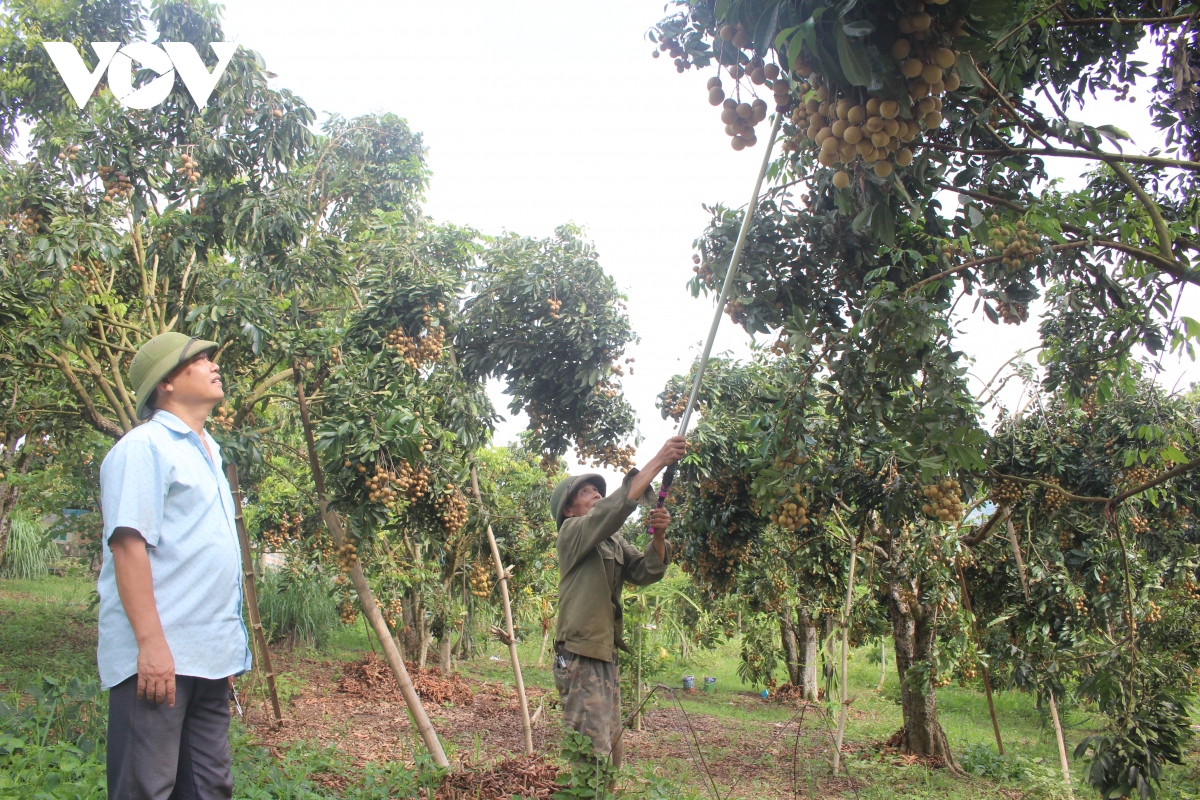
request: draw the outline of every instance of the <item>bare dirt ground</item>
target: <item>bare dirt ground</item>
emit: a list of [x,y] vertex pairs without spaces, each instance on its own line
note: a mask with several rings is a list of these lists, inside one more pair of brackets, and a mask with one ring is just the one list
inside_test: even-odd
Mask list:
[[[645,711],[642,731],[625,731],[626,760],[633,774],[651,774],[684,782],[704,794],[702,772],[697,766],[697,745],[703,765],[722,797],[747,798],[807,796],[810,765],[827,759],[831,751],[831,730],[815,711],[804,714],[798,738],[796,720],[773,722],[690,713],[685,716],[663,695],[662,706]],[[441,675],[436,669],[420,671],[410,664],[409,670],[433,723],[460,767],[472,777],[448,781],[438,798],[477,797],[549,797],[555,771],[550,763],[557,754],[562,736],[555,693],[528,686],[531,713],[544,704],[534,729],[535,759],[524,759],[524,743],[516,692],[503,684]],[[290,662],[284,654],[277,669],[296,675],[301,688],[285,707],[283,726],[275,727],[258,690],[245,719],[258,743],[273,749],[299,742],[333,747],[356,762],[400,761],[410,763],[423,746],[410,724],[403,700],[382,660],[375,656],[344,663],[303,658]],[[818,796],[837,797],[854,786],[852,779],[821,778]],[[759,701],[747,692],[740,702],[750,707]],[[322,780],[336,791],[336,775]],[[629,778],[630,789],[642,780]]]

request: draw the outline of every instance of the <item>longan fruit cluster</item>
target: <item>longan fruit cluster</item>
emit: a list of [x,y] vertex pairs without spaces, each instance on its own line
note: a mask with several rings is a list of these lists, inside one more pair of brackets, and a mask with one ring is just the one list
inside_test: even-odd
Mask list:
[[455,534],[465,526],[468,518],[468,505],[465,496],[460,492],[456,490],[453,484],[446,484],[448,492],[439,496],[435,501],[444,530],[449,534]]
[[[388,333],[385,339],[385,346],[397,352],[410,367],[417,369],[426,364],[436,361],[442,353],[445,339],[444,329],[440,327],[430,328],[426,334],[414,340],[403,329],[398,327]],[[431,320],[427,315],[423,320]]]
[[771,522],[787,530],[796,531],[808,525],[808,502],[801,492],[803,487],[797,483],[791,487],[793,494],[773,503],[769,508],[769,518]]
[[714,535],[708,534],[702,547],[696,555],[696,561],[694,566],[695,574],[714,584],[723,584],[731,578],[738,566],[748,560],[750,549],[748,543],[740,543],[726,542]]
[[36,234],[39,230],[43,216],[41,212],[35,209],[31,209],[23,212],[19,211],[13,212],[8,215],[9,219],[9,224],[17,228],[23,233],[27,235],[31,235]]
[[673,58],[677,72],[682,73],[692,66],[692,61],[681,44],[676,40],[672,38],[665,38],[659,43],[659,47],[651,53],[652,57],[656,58],[660,57],[660,52],[667,52],[669,56]]
[[1130,487],[1138,487],[1153,480],[1159,475],[1156,471],[1150,468],[1140,465],[1136,465],[1126,469],[1123,474],[1124,482]]
[[341,621],[343,625],[348,626],[354,625],[358,619],[359,611],[358,607],[354,602],[349,599],[345,599],[341,604],[339,611]]
[[994,226],[989,231],[989,246],[992,251],[1003,256],[1001,263],[1006,269],[1017,270],[1029,265],[1034,258],[1042,254],[1041,236],[1028,229],[1024,220],[1018,220],[1013,227],[1000,226],[1001,218],[996,214],[992,214],[989,221]]
[[1016,481],[1006,478],[999,481],[993,485],[989,494],[990,499],[998,505],[1003,506],[1009,506],[1014,505],[1019,502],[1023,494],[1022,486]]
[[[86,282],[87,292],[94,295],[101,293],[103,287],[100,281],[93,275],[88,275]],[[78,264],[72,264],[69,269],[81,277],[81,278],[89,273],[84,266]]]
[[1139,515],[1132,515],[1129,519],[1130,525],[1135,534],[1144,535],[1150,533],[1151,527],[1147,519]]
[[298,511],[293,514],[285,511],[281,515],[278,524],[274,527],[266,527],[261,530],[261,537],[268,546],[277,551],[283,547],[287,540],[300,537],[303,515]]
[[[819,147],[818,161],[825,166],[840,164],[848,166],[860,158],[871,166],[879,177],[888,177],[896,166],[908,166],[913,160],[913,150],[902,145],[913,140],[922,130],[915,120],[902,119],[900,104],[895,100],[869,97],[863,104],[849,98],[831,99],[830,89],[819,83],[819,76],[813,74],[809,77],[816,83],[801,83],[799,88],[815,87],[816,96],[793,110],[792,121],[798,128],[798,134],[785,145],[786,149],[800,149],[812,142]],[[850,175],[843,169],[834,174],[833,181],[836,188],[846,188],[850,183]],[[940,113],[932,109],[923,117],[932,128],[941,124]],[[930,109],[937,103],[930,99]]]
[[356,546],[351,543],[347,543],[336,549],[336,560],[340,570],[344,573],[348,573],[359,563]]
[[1028,320],[1028,306],[1026,303],[1009,300],[997,301],[997,312],[1001,319],[1006,324],[1011,324],[1018,325]]
[[[1066,503],[1066,495],[1060,490],[1056,488],[1043,488],[1043,496],[1041,507],[1044,512],[1052,513],[1063,507]],[[1045,482],[1056,485],[1060,485],[1060,480],[1055,477],[1046,477]]]
[[599,396],[607,398],[612,398],[617,396],[620,392],[619,388],[606,380],[597,382],[593,388],[594,393]]
[[200,177],[199,164],[188,152],[181,155],[181,165],[175,169],[175,173],[180,176],[182,180],[192,183],[197,183]]
[[664,394],[662,403],[662,407],[667,413],[672,418],[677,422],[681,420],[683,414],[686,410],[687,398],[683,393],[678,393],[672,390],[667,390]]
[[493,587],[493,580],[490,571],[481,563],[477,563],[473,565],[469,578],[470,590],[472,595],[476,597],[485,598],[489,596]]
[[596,467],[607,465],[618,471],[628,472],[635,466],[634,459],[636,448],[631,445],[623,446],[612,444],[597,446],[586,441],[583,437],[578,437],[575,444],[575,451],[577,458],[581,464],[590,462],[591,466]]
[[373,475],[365,480],[365,484],[368,491],[368,498],[370,502],[377,502],[389,507],[401,498],[401,491],[392,488],[393,484],[399,484],[397,475],[384,469],[377,464]]
[[[850,97],[833,96],[834,89],[802,59],[797,65],[797,73],[809,82],[799,85],[801,96],[815,90],[817,96],[796,109],[792,121],[801,129],[784,147],[795,151],[813,142],[820,146],[819,160],[824,166],[848,165],[860,158],[870,165],[879,177],[890,175],[894,166],[907,166],[913,159],[912,149],[901,145],[913,140],[923,130],[935,130],[944,123],[942,94],[958,90],[962,82],[954,69],[960,55],[945,43],[964,34],[961,20],[945,27],[926,12],[924,3],[913,2],[910,13],[899,21],[900,35],[888,49],[904,85],[906,98],[853,90]],[[849,174],[842,171],[834,176],[835,186],[845,188],[850,182]],[[858,110],[853,115],[837,113],[843,100]],[[853,132],[846,138],[845,131],[852,128]],[[890,120],[895,124],[881,125]]]
[[80,144],[75,144],[68,147],[59,154],[59,158],[64,160],[71,161],[77,160],[78,155],[82,148]]
[[931,517],[945,523],[956,522],[962,518],[964,508],[961,495],[961,488],[958,482],[951,478],[946,478],[939,482],[922,487],[922,493],[928,501],[922,505],[922,512]]
[[548,298],[546,302],[549,309],[549,315],[551,319],[560,319],[560,310],[562,305],[562,301],[556,298]]
[[[749,103],[736,101],[730,97],[722,101],[721,121],[725,123],[725,133],[731,137],[731,146],[738,151],[754,146],[758,141],[754,130],[755,126],[766,118],[768,111],[767,103],[758,97]],[[715,93],[721,92],[719,78],[710,78],[709,85],[715,87],[710,92],[710,101]]]
[[1152,624],[1161,621],[1162,617],[1161,607],[1151,600],[1147,605],[1147,609],[1144,616],[1143,621],[1148,624]]
[[105,189],[105,201],[110,202],[118,198],[128,198],[132,196],[132,184],[124,173],[111,166],[100,166],[97,171],[101,178]]
[[745,304],[739,300],[736,299],[727,301],[724,311],[728,314],[732,322],[739,325],[743,323],[748,317],[748,315]]
[[402,627],[403,617],[402,618],[403,608],[400,599],[392,598],[383,610],[384,621],[391,630],[396,631]]
[[213,411],[213,422],[227,432],[232,430],[234,419],[237,413],[227,404],[222,404]]
[[1059,542],[1060,550],[1065,551],[1071,550],[1073,546],[1073,537],[1070,531],[1066,529],[1064,529],[1059,532]]

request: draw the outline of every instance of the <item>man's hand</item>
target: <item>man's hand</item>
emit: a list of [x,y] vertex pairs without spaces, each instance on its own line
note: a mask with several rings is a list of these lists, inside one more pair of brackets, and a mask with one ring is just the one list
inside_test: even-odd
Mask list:
[[139,532],[131,528],[118,527],[109,540],[118,594],[139,646],[137,663],[138,683],[137,697],[161,703],[165,701],[173,708],[176,688],[173,657],[163,631],[154,596],[152,571],[146,541]]
[[677,462],[686,454],[687,445],[685,437],[676,435],[667,440],[653,460],[660,467],[664,467]]
[[151,700],[159,704],[166,702],[169,707],[173,707],[175,703],[176,683],[174,660],[164,636],[140,645],[137,662],[138,685],[137,694],[139,698]]
[[650,487],[653,480],[662,469],[676,462],[686,454],[686,439],[682,436],[673,436],[666,441],[660,450],[632,480],[629,485],[628,494],[629,498],[639,498]]
[[653,532],[651,542],[661,560],[666,562],[666,544],[665,533],[671,518],[669,512],[664,508],[659,507],[652,510],[649,516],[650,528]]

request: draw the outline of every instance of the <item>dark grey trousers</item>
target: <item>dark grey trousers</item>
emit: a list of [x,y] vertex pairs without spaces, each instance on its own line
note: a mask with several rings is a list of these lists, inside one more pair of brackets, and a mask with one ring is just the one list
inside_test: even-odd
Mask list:
[[176,676],[176,699],[174,708],[137,697],[137,675],[110,689],[107,755],[108,800],[228,800],[232,795],[231,758],[228,734],[230,721],[227,679],[214,680],[183,676]]

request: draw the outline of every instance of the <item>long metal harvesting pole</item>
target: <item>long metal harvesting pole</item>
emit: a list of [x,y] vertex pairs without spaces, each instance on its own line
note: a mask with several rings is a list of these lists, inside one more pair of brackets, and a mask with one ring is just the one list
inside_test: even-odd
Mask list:
[[717,332],[740,260],[756,208],[761,186],[770,163],[771,152],[784,116],[778,112],[765,148],[764,156],[730,261],[709,332],[696,373],[691,391],[678,431],[678,435],[686,434],[703,375],[706,369]]
[[[761,186],[770,163],[770,157],[784,114],[778,112],[766,145],[763,159],[730,261],[711,325],[696,373],[690,395],[676,435],[684,435],[688,427],[703,375],[707,366],[716,335],[740,260],[756,208]],[[666,469],[658,494],[657,507],[662,508],[678,469],[674,463]],[[648,533],[655,534],[652,526]]]

